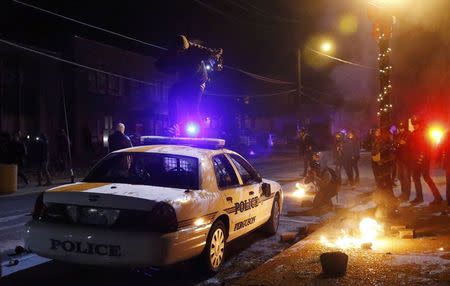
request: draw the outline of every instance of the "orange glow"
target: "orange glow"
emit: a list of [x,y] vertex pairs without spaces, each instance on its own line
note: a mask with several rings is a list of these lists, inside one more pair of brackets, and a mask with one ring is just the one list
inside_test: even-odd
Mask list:
[[372,248],[376,249],[381,247],[382,243],[379,238],[383,233],[383,227],[375,220],[371,218],[364,218],[359,225],[359,235],[354,236],[349,234],[346,230],[341,230],[341,235],[333,241],[328,240],[323,234],[320,238],[320,242],[327,247],[344,249],[355,248],[360,248],[363,244],[370,243]]
[[433,144],[438,145],[440,144],[445,133],[443,128],[439,126],[433,126],[429,128],[428,133],[429,138],[432,140]]

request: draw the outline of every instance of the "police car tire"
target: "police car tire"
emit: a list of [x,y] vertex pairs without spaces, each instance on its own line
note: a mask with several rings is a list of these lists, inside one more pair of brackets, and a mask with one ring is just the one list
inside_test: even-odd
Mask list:
[[280,210],[278,201],[278,197],[276,196],[273,202],[272,210],[271,211],[271,215],[269,219],[265,224],[263,227],[263,231],[267,233],[272,235],[277,233],[278,227],[279,226]]
[[[205,248],[201,256],[201,261],[204,271],[208,274],[216,274],[220,269],[223,264],[225,256],[226,251],[226,247],[227,231],[224,223],[220,220],[217,220],[212,226],[209,232],[206,243]],[[213,237],[217,230],[220,229],[223,234],[223,254],[219,265],[213,266],[211,259],[211,248]]]

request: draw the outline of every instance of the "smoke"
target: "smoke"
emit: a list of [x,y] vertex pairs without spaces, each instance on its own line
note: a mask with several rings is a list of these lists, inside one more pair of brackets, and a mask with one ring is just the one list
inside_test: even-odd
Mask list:
[[410,1],[408,7],[403,13],[399,13],[398,22],[394,30],[392,62],[394,70],[393,77],[393,91],[398,100],[397,106],[403,105],[408,108],[397,108],[398,113],[404,118],[412,113],[420,113],[443,120],[450,120],[449,111],[450,100],[448,96],[450,91],[449,81],[450,53],[450,24],[448,16],[450,9],[450,0]]
[[[394,119],[403,119],[415,112],[432,114],[436,117],[446,116],[450,122],[449,109],[450,102],[449,95],[449,55],[450,27],[448,13],[450,9],[450,0],[429,0],[425,1],[409,0],[390,1],[399,6],[390,8],[396,15],[396,22],[391,43],[393,72],[392,76],[394,115]],[[376,41],[372,35],[372,26],[367,13],[367,0],[351,1],[329,1],[324,16],[321,21],[323,29],[337,35],[336,42],[336,56],[342,58],[368,66],[377,67],[378,48]],[[337,122],[338,128],[345,127],[363,130],[369,127],[367,122],[376,123],[376,115],[377,106],[376,97],[379,88],[377,70],[371,70],[338,63],[329,74],[334,82],[338,93],[342,94],[344,102],[339,114],[340,122]],[[339,30],[340,20],[349,13],[357,18],[357,30],[351,34],[344,34]]]
[[[361,2],[355,1],[329,1],[322,22],[322,26],[324,30],[332,31],[336,38],[336,51],[335,56],[343,59],[370,67],[377,67],[377,63],[378,52],[376,42],[372,35],[372,27],[369,19],[367,15],[367,6]],[[346,128],[351,128],[362,132],[366,130],[376,123],[376,96],[378,93],[378,70],[367,68],[358,67],[351,65],[335,62],[335,67],[330,71],[330,76],[334,82],[337,92],[342,95],[342,104],[335,117],[335,129]],[[350,30],[346,22],[351,22]]]

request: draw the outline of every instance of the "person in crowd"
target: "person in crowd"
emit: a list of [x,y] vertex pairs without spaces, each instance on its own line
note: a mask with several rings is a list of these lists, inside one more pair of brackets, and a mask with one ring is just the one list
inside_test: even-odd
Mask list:
[[418,204],[424,202],[422,189],[421,178],[422,177],[429,187],[435,199],[430,204],[440,204],[443,199],[440,194],[438,189],[432,179],[430,175],[431,153],[431,147],[426,136],[426,131],[423,125],[423,121],[420,117],[414,116],[412,119],[414,130],[411,135],[411,146],[409,154],[411,158],[412,174],[416,192],[416,198],[410,202],[413,204]]
[[382,146],[381,131],[378,127],[374,131],[373,135],[371,155],[371,161],[372,169],[377,187],[381,187],[381,150]]
[[445,171],[446,177],[446,194],[447,206],[450,206],[450,131],[448,131],[443,142],[442,147],[443,163],[443,167]]
[[339,188],[339,181],[338,177],[334,171],[330,167],[320,165],[320,157],[318,153],[314,153],[312,156],[312,161],[311,168],[308,172],[307,176],[305,177],[304,182],[306,184],[313,182],[317,186],[318,190],[314,198],[313,203],[313,207],[317,208],[326,207],[333,207],[332,198],[337,195]]
[[400,181],[401,189],[400,201],[409,201],[410,196],[411,192],[411,173],[409,155],[410,157],[409,143],[410,137],[410,133],[405,123],[401,121],[398,126],[398,132],[394,138],[395,149],[396,151],[396,161],[398,176]]
[[126,134],[125,136],[125,125],[122,123],[118,123],[116,127],[116,131],[108,137],[108,140],[109,152],[111,152],[122,149],[131,147],[133,146],[130,139]]
[[348,151],[344,151],[349,154],[345,154],[344,157],[348,157],[348,161],[349,166],[347,167],[351,173],[351,177],[353,178],[353,183],[355,184],[359,184],[360,179],[358,163],[359,163],[360,155],[360,142],[357,137],[353,131],[349,131],[347,135],[347,139]]
[[297,140],[298,146],[299,156],[303,157],[304,169],[303,173],[303,177],[306,177],[308,170],[311,166],[313,151],[313,144],[312,139],[310,135],[305,127],[302,127],[299,132]]
[[36,162],[37,164],[36,169],[38,186],[42,186],[43,179],[47,180],[43,186],[48,186],[52,184],[50,177],[50,174],[48,170],[49,156],[49,143],[47,138],[45,134],[41,133],[40,135],[35,138],[34,148]]
[[342,182],[342,168],[344,163],[343,152],[344,137],[343,133],[339,132],[335,134],[335,142],[333,150],[335,163],[335,172],[338,178],[340,183]]
[[27,150],[26,146],[22,140],[20,136],[19,132],[15,134],[14,139],[12,143],[13,155],[14,159],[14,163],[17,164],[18,172],[18,177],[22,179],[27,186],[29,184],[28,179],[23,170],[25,159],[27,154]]

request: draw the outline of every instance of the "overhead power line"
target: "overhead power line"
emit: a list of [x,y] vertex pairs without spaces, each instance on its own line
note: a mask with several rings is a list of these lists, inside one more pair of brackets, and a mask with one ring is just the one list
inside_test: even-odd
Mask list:
[[141,80],[125,76],[115,73],[110,72],[96,68],[88,66],[71,61],[58,57],[33,49],[24,46],[16,43],[5,40],[0,38],[0,42],[13,47],[30,52],[36,54],[58,61],[75,66],[86,69],[102,73],[120,78],[131,81],[151,86],[156,86],[156,84],[154,83]]
[[[151,82],[145,81],[115,73],[92,67],[81,64],[68,60],[40,51],[3,39],[0,38],[0,43],[2,43],[28,52],[49,58],[58,61],[75,66],[81,68],[98,72],[131,81],[151,86],[156,86],[156,84]],[[226,94],[208,93],[205,94],[213,96],[246,97],[253,97],[251,98],[260,97],[266,97],[280,95],[288,94],[296,92],[296,88],[291,90],[283,91],[274,93],[264,94],[245,94],[247,95],[239,94]]]
[[317,54],[334,60],[347,64],[355,66],[366,69],[374,70],[378,70],[378,68],[373,67],[349,61],[335,57],[329,55],[325,53],[323,53],[314,49],[307,47],[307,49]]
[[262,16],[265,17],[281,22],[293,24],[300,24],[302,20],[298,19],[288,18],[276,15],[271,12],[264,11],[264,10],[252,4],[248,1],[244,1],[244,2],[249,8],[246,7],[242,4],[232,0],[226,0],[230,3],[248,12],[249,12],[253,11]]
[[292,93],[297,92],[296,88],[291,90],[283,91],[279,92],[263,94],[226,94],[210,93],[208,92],[205,94],[211,96],[224,97],[248,98],[265,97],[269,97],[274,96],[291,94]]
[[94,29],[99,30],[103,32],[109,33],[122,38],[140,43],[149,46],[163,50],[167,50],[167,48],[157,45],[153,44],[125,35],[106,29],[86,23],[66,16],[47,10],[21,1],[15,0],[11,0],[14,2],[40,11],[49,14],[59,17],[63,19],[77,23],[88,27]]
[[255,79],[259,80],[264,81],[275,84],[290,85],[295,85],[298,84],[294,82],[290,82],[274,79],[270,78],[256,74],[237,68],[226,65],[224,65],[224,67],[244,74]]
[[[118,37],[119,37],[149,46],[162,50],[169,50],[165,47],[146,42],[133,37],[122,34],[106,29],[84,22],[53,12],[34,5],[29,4],[18,0],[10,0],[16,3],[39,11],[45,13],[64,19],[70,21],[104,32],[109,33]],[[234,68],[230,66],[225,66],[228,68],[247,75],[248,76],[258,80],[268,82],[274,84],[287,84],[287,82],[285,82],[255,74],[238,68]],[[202,4],[208,5],[206,4],[202,2]],[[291,84],[295,83],[288,83]]]

